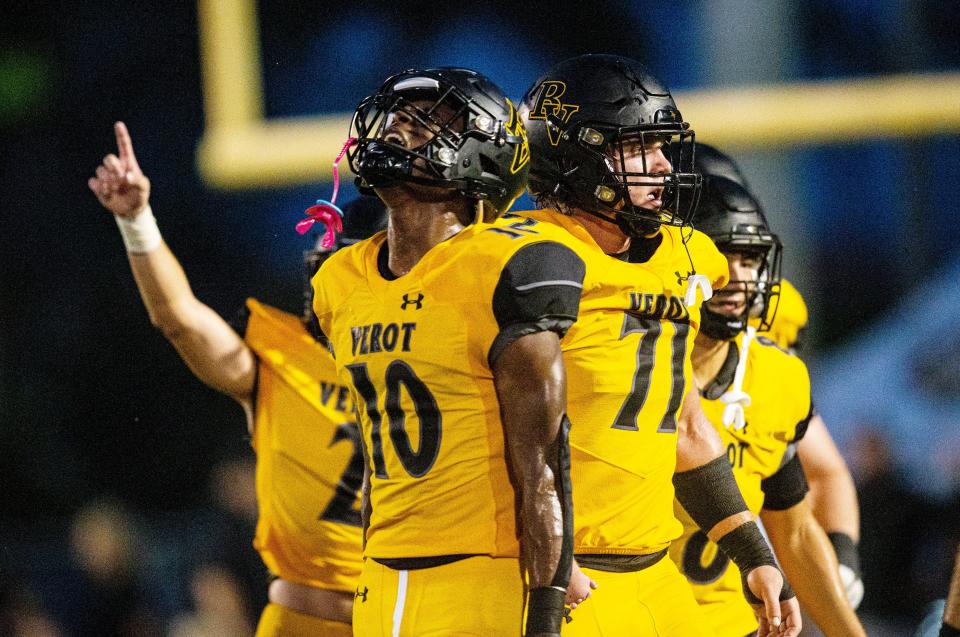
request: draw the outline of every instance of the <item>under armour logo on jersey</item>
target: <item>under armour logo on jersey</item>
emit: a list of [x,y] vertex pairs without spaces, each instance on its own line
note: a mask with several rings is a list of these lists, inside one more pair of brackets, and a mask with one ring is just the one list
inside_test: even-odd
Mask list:
[[402,298],[403,298],[403,302],[400,307],[404,310],[406,310],[408,305],[415,305],[417,310],[422,309],[422,303],[424,299],[424,295],[419,292],[416,298],[410,298],[410,294],[404,294]]
[[369,590],[365,585],[362,590],[358,587],[355,594],[355,598],[361,598],[361,603],[365,603],[367,600],[367,595]]

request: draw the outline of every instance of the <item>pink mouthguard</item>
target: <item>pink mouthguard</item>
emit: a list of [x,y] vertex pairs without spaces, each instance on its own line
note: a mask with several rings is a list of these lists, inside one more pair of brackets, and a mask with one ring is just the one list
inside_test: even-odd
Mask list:
[[336,157],[333,163],[333,171],[334,183],[332,196],[330,201],[322,200],[317,200],[316,204],[303,211],[307,218],[297,223],[296,230],[301,235],[305,234],[317,222],[323,223],[327,228],[321,242],[321,248],[328,249],[334,246],[336,233],[342,231],[342,222],[343,214],[340,208],[335,205],[339,189],[339,164],[349,148],[356,143],[357,138],[349,137]]

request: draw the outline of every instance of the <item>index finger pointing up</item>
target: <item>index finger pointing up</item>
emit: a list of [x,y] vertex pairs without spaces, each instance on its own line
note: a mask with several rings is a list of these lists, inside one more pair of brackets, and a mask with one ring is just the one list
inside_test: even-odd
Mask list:
[[134,152],[131,138],[125,124],[121,121],[117,121],[114,126],[119,157],[124,164],[127,170],[131,170],[139,168]]

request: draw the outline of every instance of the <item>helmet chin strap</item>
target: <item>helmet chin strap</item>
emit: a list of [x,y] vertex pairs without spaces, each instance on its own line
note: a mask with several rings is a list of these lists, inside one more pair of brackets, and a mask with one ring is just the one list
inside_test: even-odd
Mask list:
[[653,220],[639,219],[629,219],[621,215],[617,214],[615,218],[615,222],[626,235],[632,238],[642,238],[647,237],[659,231],[661,224]]
[[586,204],[582,205],[575,203],[573,204],[581,211],[603,221],[617,226],[627,237],[640,239],[647,237],[659,231],[661,224],[653,220],[637,219],[627,219],[613,210],[599,210],[594,207],[597,204]]
[[705,305],[701,307],[701,327],[700,331],[706,336],[712,339],[721,341],[733,339],[744,330],[746,322],[746,317],[731,318],[719,313],[712,311]]
[[404,184],[414,184],[456,190],[462,195],[474,199],[482,199],[490,195],[488,191],[477,190],[476,184],[466,179],[451,179],[414,175],[414,163],[419,157],[373,140],[363,150],[363,159],[357,167],[358,173],[357,182],[361,190],[377,188],[387,188]]

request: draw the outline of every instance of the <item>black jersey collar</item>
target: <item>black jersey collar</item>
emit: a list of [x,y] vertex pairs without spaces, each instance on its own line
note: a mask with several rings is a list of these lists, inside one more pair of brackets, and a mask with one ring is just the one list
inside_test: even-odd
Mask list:
[[728,341],[728,350],[726,358],[723,364],[714,379],[704,387],[700,391],[701,396],[709,400],[717,400],[726,392],[733,383],[739,361],[739,350],[735,340]]

